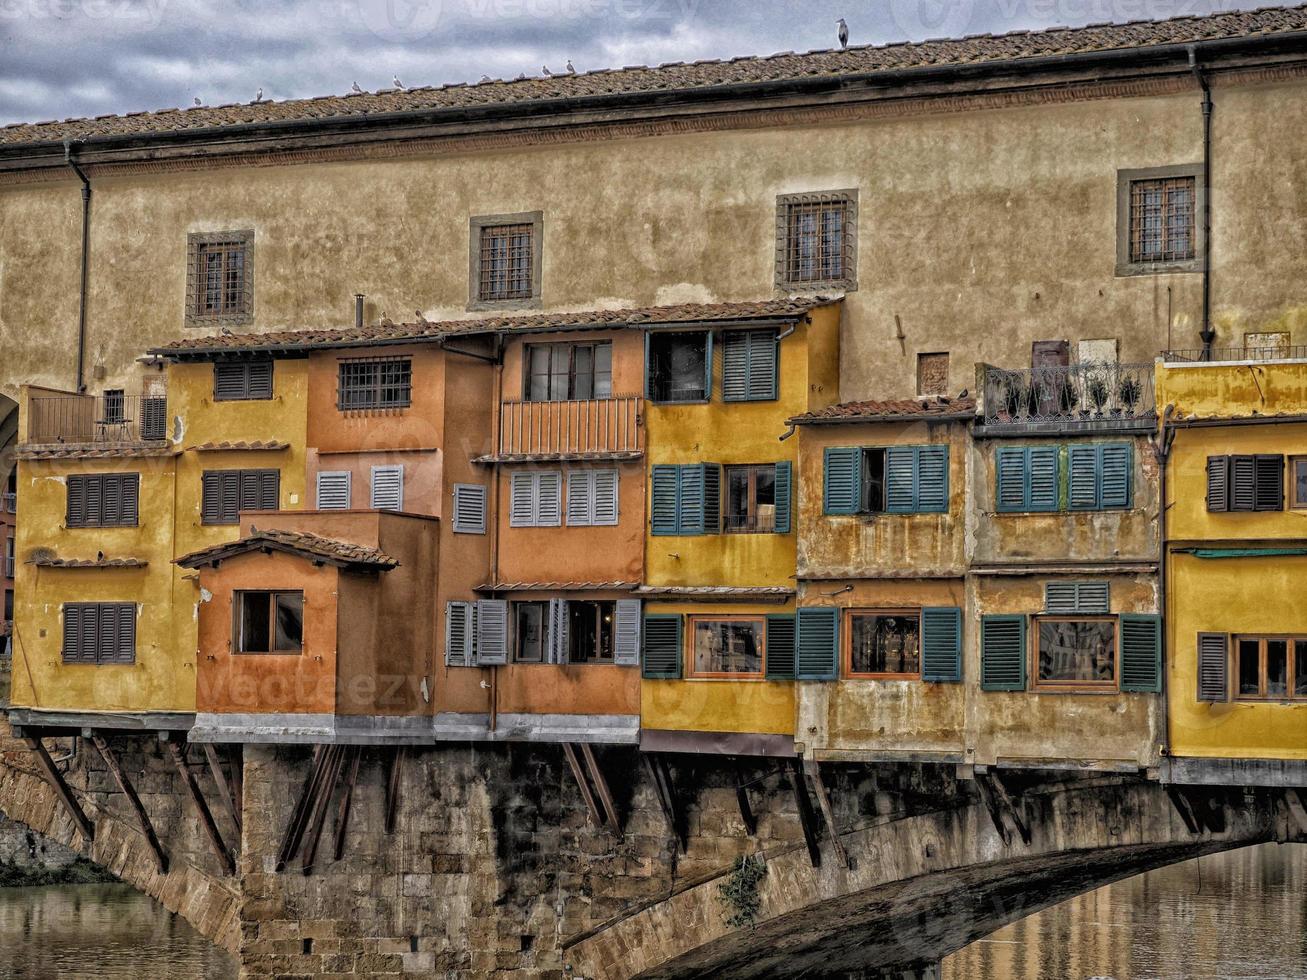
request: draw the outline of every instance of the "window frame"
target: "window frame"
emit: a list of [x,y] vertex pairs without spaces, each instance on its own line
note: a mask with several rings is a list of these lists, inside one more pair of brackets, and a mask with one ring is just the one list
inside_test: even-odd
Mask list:
[[[684,644],[685,670],[683,676],[688,679],[711,680],[766,681],[767,618],[765,613],[735,613],[731,614],[690,614],[686,616]],[[695,665],[695,641],[696,627],[699,622],[746,622],[759,624],[761,641],[759,655],[760,663],[757,673],[698,671]]]
[[[1307,693],[1294,694],[1296,671],[1296,644],[1300,642],[1307,644],[1307,633],[1289,634],[1261,633],[1233,633],[1229,635],[1227,649],[1227,662],[1228,696],[1232,702],[1282,704],[1294,702],[1307,702]],[[1259,693],[1255,695],[1244,695],[1239,692],[1239,642],[1258,640],[1259,652]],[[1274,697],[1267,695],[1267,641],[1280,640],[1286,642],[1286,695]]]
[[[1120,617],[1114,614],[1050,614],[1040,613],[1030,616],[1030,627],[1028,631],[1031,636],[1027,643],[1030,659],[1028,689],[1033,692],[1048,693],[1120,694],[1121,674],[1121,640]],[[1040,675],[1041,625],[1046,622],[1104,622],[1112,624],[1113,636],[1113,677],[1110,682],[1077,680],[1071,681],[1043,680]]]
[[[677,405],[706,404],[711,402],[713,390],[713,359],[714,338],[713,331],[700,329],[666,329],[664,330],[648,330],[645,334],[645,350],[644,393],[647,400],[656,405]],[[654,368],[652,350],[656,338],[692,336],[704,335],[704,393],[701,397],[689,398],[656,398],[653,372]]]
[[[303,589],[251,589],[234,591],[232,604],[233,618],[230,651],[232,656],[303,656],[305,652],[305,632],[304,625],[305,595]],[[298,596],[300,600],[300,612],[301,632],[299,648],[295,650],[243,650],[243,625],[246,596],[263,596],[267,598],[268,604],[270,646],[275,646],[277,599],[282,596]]]
[[1298,494],[1297,469],[1302,466],[1307,473],[1307,455],[1287,456],[1289,492],[1287,498],[1288,509],[1299,510],[1307,509],[1307,494],[1300,498]]
[[[1205,211],[1206,193],[1201,162],[1140,169],[1118,169],[1117,177],[1116,277],[1176,273],[1202,272],[1205,241],[1201,217]],[[1170,180],[1192,178],[1194,182],[1193,211],[1194,218],[1192,235],[1193,257],[1189,259],[1158,261],[1141,261],[1133,259],[1131,249],[1132,225],[1132,187],[1140,181]]]
[[[469,301],[467,307],[468,311],[487,310],[510,310],[536,308],[541,305],[542,284],[543,228],[543,210],[474,216],[469,217]],[[529,226],[531,231],[530,266],[530,288],[528,296],[496,299],[483,297],[481,289],[483,236],[485,231],[519,225]]]
[[[566,604],[568,626],[566,660],[563,666],[612,666],[616,664],[616,600],[588,599],[567,599]],[[577,635],[572,626],[572,609],[578,606],[596,606],[595,633],[594,637],[596,649],[602,649],[603,609],[604,605],[611,606],[612,618],[608,627],[610,635],[610,654],[608,658],[597,657],[593,659],[574,659],[572,647]]]
[[[722,464],[720,517],[722,534],[775,534],[777,505],[775,501],[777,481],[777,463]],[[748,487],[748,511],[752,513],[748,518],[748,523],[740,526],[730,526],[730,476],[733,471],[747,471]],[[772,527],[764,528],[757,525],[757,480],[758,472],[763,469],[770,469],[772,474],[773,498],[773,508]]]
[[[187,234],[187,286],[184,325],[189,327],[204,326],[226,326],[247,325],[254,320],[254,229]],[[230,251],[240,250],[242,254],[242,301],[239,309],[207,313],[200,308],[205,289],[200,270],[201,257],[207,248],[225,247]]]
[[[803,292],[836,288],[846,291],[857,291],[858,241],[858,188],[841,189],[777,195],[776,202],[775,283],[777,289],[788,293]],[[842,275],[835,277],[804,279],[792,278],[791,247],[791,219],[796,216],[799,208],[821,208],[829,203],[843,206],[844,214],[840,247]],[[821,231],[818,235],[818,251],[821,246]]]
[[[412,406],[413,382],[412,357],[404,355],[394,356],[343,357],[337,359],[336,404],[338,412],[393,412],[406,410]],[[406,365],[407,381],[402,383],[392,382],[388,384],[382,382],[382,367],[387,364]],[[375,368],[375,378],[368,379],[366,384],[346,384],[345,373],[361,367]],[[370,396],[370,400],[362,403],[346,403],[346,390],[353,392],[356,399],[361,393]],[[389,403],[383,403],[382,393],[388,390],[403,394],[402,400]]]
[[[921,607],[906,607],[898,609],[881,607],[850,607],[841,610],[840,663],[840,677],[855,680],[895,680],[904,681],[921,680],[924,656],[924,626]],[[915,612],[918,630],[918,670],[914,673],[876,672],[855,672],[852,668],[853,640],[853,620],[855,616],[894,616],[905,617]]]
[[[549,665],[549,655],[552,611],[550,600],[527,599],[511,601],[512,618],[512,645],[509,662],[513,664],[536,665]],[[539,607],[541,611],[539,649],[539,657],[535,659],[523,659],[520,654],[523,634],[520,624],[520,613],[526,606]]]
[[[528,343],[523,345],[523,369],[522,400],[533,404],[578,401],[609,400],[613,398],[612,387],[612,340],[600,340],[587,342],[562,342]],[[531,398],[532,380],[535,376],[532,370],[532,355],[536,350],[547,349],[551,352],[561,348],[568,348],[568,392],[565,398],[552,398],[553,371],[548,372],[550,396],[543,399]],[[578,348],[588,348],[592,353],[590,377],[592,394],[587,398],[575,397],[574,392],[576,385],[576,356]],[[609,353],[608,382],[608,393],[602,396],[595,393],[599,373],[596,368],[597,353],[600,348],[607,348]]]

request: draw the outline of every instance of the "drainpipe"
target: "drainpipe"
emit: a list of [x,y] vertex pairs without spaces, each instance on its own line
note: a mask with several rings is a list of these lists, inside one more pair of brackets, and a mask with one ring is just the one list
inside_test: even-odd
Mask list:
[[78,336],[76,380],[76,391],[80,394],[85,391],[86,311],[87,303],[90,215],[92,190],[89,180],[84,172],[73,158],[72,149],[72,141],[64,141],[65,162],[69,165],[81,182],[82,212]]
[[1196,48],[1191,45],[1187,48],[1189,66],[1203,93],[1202,105],[1203,123],[1203,165],[1202,188],[1203,193],[1202,226],[1203,251],[1202,264],[1202,325],[1200,336],[1203,343],[1202,360],[1210,360],[1215,333],[1211,326],[1210,308],[1211,280],[1211,127],[1213,105],[1209,83],[1198,64]]
[[354,294],[355,303],[354,312],[354,325],[356,329],[362,329],[364,325],[364,305],[365,295],[361,293]]
[[[495,355],[493,359],[492,386],[491,454],[497,458],[499,454],[501,434],[501,419],[504,345],[502,335],[496,334],[494,340]],[[491,502],[487,517],[490,534],[490,573],[492,585],[497,585],[499,580],[499,498],[501,478],[501,465],[496,462],[491,464],[492,474],[489,494]],[[489,731],[494,732],[497,728],[498,706],[498,684],[499,666],[491,666],[489,718],[488,723]]]
[[1163,648],[1163,667],[1160,678],[1160,716],[1161,738],[1160,754],[1164,760],[1170,760],[1169,731],[1168,657],[1166,657],[1169,616],[1167,561],[1169,507],[1167,498],[1168,488],[1167,470],[1171,446],[1176,435],[1171,420],[1175,405],[1167,405],[1163,412],[1159,431],[1153,446],[1159,472],[1159,552],[1158,575],[1160,626]]

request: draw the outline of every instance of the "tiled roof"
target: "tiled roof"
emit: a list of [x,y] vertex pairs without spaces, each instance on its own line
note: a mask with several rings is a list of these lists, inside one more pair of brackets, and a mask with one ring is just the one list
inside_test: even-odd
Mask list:
[[518,581],[516,582],[486,583],[476,587],[475,591],[480,592],[501,591],[508,592],[531,591],[566,592],[581,591],[630,591],[637,587],[639,583],[614,581],[606,582],[554,582]]
[[569,312],[512,314],[442,321],[423,321],[405,324],[388,323],[331,330],[294,330],[257,334],[218,334],[181,340],[153,349],[149,353],[175,356],[262,350],[300,350],[439,340],[447,336],[504,332],[536,332],[553,330],[618,328],[649,324],[715,323],[772,319],[797,319],[816,307],[836,301],[839,297],[816,296],[802,299],[780,299],[749,302],[671,305],[630,309],[615,309]]
[[471,462],[483,464],[497,463],[502,464],[548,462],[562,462],[607,461],[618,462],[638,460],[644,456],[643,450],[625,450],[609,452],[513,454],[491,454],[474,457]]
[[175,455],[175,448],[166,444],[128,444],[71,443],[67,444],[31,444],[19,446],[16,452],[17,458],[24,460],[125,458],[158,457]]
[[952,398],[941,396],[897,400],[845,402],[790,418],[788,423],[796,425],[846,423],[869,421],[881,421],[961,419],[976,415],[976,399],[966,394]]
[[214,442],[209,442],[188,447],[188,450],[199,452],[242,451],[278,451],[288,449],[290,443],[283,441],[270,441],[254,440],[256,441]]
[[749,599],[762,599],[781,600],[794,596],[796,589],[788,587],[677,586],[657,586],[641,585],[634,593],[645,598],[686,598],[715,600]]
[[196,568],[251,551],[269,549],[298,555],[312,561],[322,561],[341,566],[388,570],[399,566],[398,561],[374,548],[302,532],[267,529],[252,531],[249,535],[236,541],[212,546],[176,559],[175,564],[189,568]]
[[148,560],[133,558],[109,558],[99,557],[95,559],[66,559],[43,555],[32,559],[31,563],[37,567],[69,569],[96,568],[142,568],[148,566]]
[[54,141],[183,133],[241,124],[279,124],[331,120],[362,120],[382,114],[557,104],[571,108],[570,100],[720,89],[728,86],[828,79],[913,69],[943,69],[1195,42],[1252,35],[1282,34],[1307,30],[1307,8],[1298,5],[1157,20],[933,40],[708,61],[606,69],[582,73],[336,96],[202,107],[21,124],[0,128],[0,145]]

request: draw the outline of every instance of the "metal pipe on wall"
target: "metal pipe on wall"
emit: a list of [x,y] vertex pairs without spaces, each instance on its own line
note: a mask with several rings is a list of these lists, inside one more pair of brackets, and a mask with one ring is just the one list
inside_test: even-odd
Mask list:
[[1202,229],[1202,323],[1200,335],[1203,345],[1203,359],[1209,361],[1215,334],[1211,326],[1210,304],[1211,284],[1211,128],[1213,105],[1209,83],[1198,63],[1196,47],[1191,44],[1188,49],[1189,66],[1203,93],[1202,106],[1203,120]]
[[66,164],[72,169],[81,182],[82,212],[78,331],[76,382],[76,390],[79,394],[85,392],[86,318],[88,279],[90,214],[92,192],[90,181],[74,159],[72,151],[72,140],[63,143]]

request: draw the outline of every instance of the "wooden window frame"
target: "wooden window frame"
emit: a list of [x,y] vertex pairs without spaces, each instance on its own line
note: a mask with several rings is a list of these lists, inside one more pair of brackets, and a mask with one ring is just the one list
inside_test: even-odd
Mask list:
[[[337,362],[337,410],[344,413],[362,412],[381,413],[402,411],[411,407],[413,386],[412,358],[407,356],[386,357],[376,356],[356,358],[339,358]],[[389,364],[401,366],[405,380],[383,382],[383,367]],[[382,397],[388,391],[398,399],[387,403]],[[367,373],[374,376],[360,379],[361,369],[368,369]],[[346,375],[351,373],[357,376],[347,380]],[[347,403],[346,392],[352,393]],[[367,396],[362,401],[359,396]]]
[[1300,499],[1298,492],[1297,470],[1300,466],[1307,469],[1307,456],[1299,455],[1287,457],[1289,490],[1287,497],[1289,509],[1300,510],[1307,509],[1307,494]]
[[[772,471],[774,499],[777,476],[777,466],[775,462],[756,464],[723,464],[721,478],[721,522],[722,534],[774,534],[776,525],[775,502],[773,501],[773,511],[772,526],[765,529],[757,525],[757,478],[759,471],[765,468]],[[731,471],[747,470],[748,478],[748,498],[746,524],[739,526],[731,527],[729,510],[730,500],[729,482]]]
[[[305,652],[304,612],[306,608],[305,595],[302,589],[252,589],[234,591],[232,604],[233,618],[231,641],[231,655],[236,656],[303,656]],[[244,604],[247,596],[266,596],[269,606],[269,629],[270,645],[275,645],[276,621],[276,603],[279,596],[299,596],[301,613],[301,638],[298,650],[247,650],[241,649],[243,642],[242,632]]]
[[[527,599],[510,602],[511,616],[512,642],[509,661],[513,664],[534,665],[549,665],[549,653],[551,629],[551,602],[547,599]],[[538,659],[522,659],[520,655],[522,640],[522,631],[519,624],[519,614],[523,606],[538,606],[542,609],[540,648]]]
[[[1120,692],[1121,674],[1121,641],[1119,616],[1110,614],[1037,614],[1030,617],[1029,638],[1027,643],[1030,660],[1029,669],[1029,690],[1044,693],[1115,694]],[[1111,682],[1071,681],[1047,681],[1040,678],[1040,625],[1045,622],[1088,622],[1109,622],[1113,628],[1113,678]]]
[[[761,681],[766,679],[766,614],[737,613],[735,614],[691,614],[686,617],[685,640],[686,649],[684,653],[686,666],[684,675],[687,679],[714,680]],[[761,643],[760,650],[760,669],[757,673],[721,672],[700,672],[695,669],[695,638],[696,627],[699,622],[742,622],[757,623],[760,628]]]
[[[776,204],[775,282],[776,289],[789,293],[836,288],[846,291],[857,291],[858,235],[858,190],[854,188],[828,191],[777,195]],[[830,206],[842,207],[844,213],[840,246],[841,262],[840,275],[807,279],[795,275],[795,245],[797,233],[793,223],[802,212],[816,209],[818,214]],[[824,243],[819,221],[818,248],[819,253]],[[819,272],[822,264],[818,259]]]
[[[1229,636],[1227,651],[1228,660],[1227,675],[1231,702],[1285,704],[1293,702],[1307,702],[1307,693],[1299,695],[1294,693],[1296,673],[1296,643],[1307,642],[1307,633],[1289,634],[1259,633],[1234,633]],[[1283,640],[1286,644],[1286,661],[1287,691],[1285,695],[1273,697],[1266,694],[1267,682],[1267,640]],[[1255,695],[1246,695],[1239,693],[1239,642],[1256,640],[1259,645],[1259,693]]]
[[[523,345],[523,376],[522,401],[537,403],[551,403],[555,402],[608,400],[612,398],[612,340],[602,340],[590,342],[565,342],[531,343]],[[553,377],[552,370],[549,375],[550,396],[542,399],[531,398],[532,364],[532,353],[539,349],[549,349],[552,356],[552,351],[561,348],[568,348],[568,389],[566,398],[555,398],[552,391]],[[592,394],[589,398],[579,398],[574,395],[576,384],[576,353],[579,348],[589,348],[592,352],[591,382]],[[601,396],[593,393],[599,373],[595,368],[597,350],[605,346],[609,351],[608,394]]]
[[[237,326],[252,323],[254,318],[254,231],[248,229],[223,232],[190,233],[187,240],[187,286],[184,325],[189,327],[210,326]],[[238,308],[205,313],[200,307],[206,290],[200,267],[202,257],[210,248],[226,248],[229,252],[242,251],[241,301]]]
[[[1203,267],[1204,235],[1201,218],[1204,211],[1206,196],[1201,163],[1140,169],[1123,169],[1117,171],[1117,239],[1115,275],[1119,277],[1184,272],[1201,272]],[[1149,181],[1171,181],[1183,179],[1193,179],[1193,217],[1191,239],[1193,256],[1189,258],[1153,261],[1141,261],[1134,258],[1132,250],[1133,212],[1132,203],[1133,189],[1136,184]]]
[[[645,332],[645,377],[644,386],[646,399],[654,404],[663,405],[690,404],[705,404],[711,402],[713,389],[713,360],[714,336],[712,330],[690,329],[669,329]],[[704,336],[704,378],[703,393],[700,397],[684,398],[659,398],[655,391],[654,366],[652,349],[656,338],[661,339],[691,336]]]
[[[611,599],[569,599],[566,606],[569,618],[568,629],[568,645],[565,666],[613,666],[616,662],[616,601]],[[607,605],[612,607],[612,618],[609,628],[611,641],[610,646],[611,656],[606,659],[599,657],[592,659],[573,659],[572,647],[576,634],[572,631],[570,619],[572,607],[576,605],[585,605],[601,607]],[[596,650],[602,648],[602,633],[603,627],[602,608],[600,608],[595,619],[595,632],[594,637]]]
[[[924,627],[921,607],[886,608],[882,607],[853,607],[842,610],[840,646],[840,677],[854,680],[921,680],[922,674]],[[853,617],[858,616],[894,616],[905,617],[914,613],[918,626],[918,670],[913,673],[869,672],[855,672],[852,668],[853,640]]]
[[[536,211],[474,216],[469,218],[469,311],[486,310],[514,310],[538,308],[541,304],[543,238],[543,211]],[[522,295],[503,298],[486,297],[483,293],[483,243],[486,233],[514,226],[529,226],[531,238],[529,261],[530,288]]]

